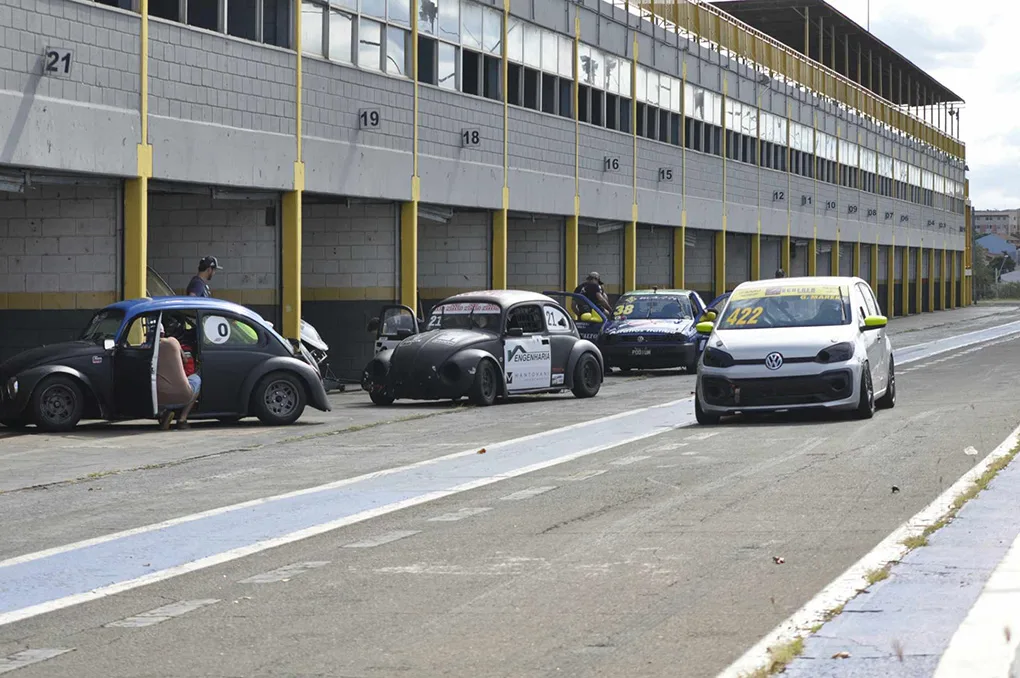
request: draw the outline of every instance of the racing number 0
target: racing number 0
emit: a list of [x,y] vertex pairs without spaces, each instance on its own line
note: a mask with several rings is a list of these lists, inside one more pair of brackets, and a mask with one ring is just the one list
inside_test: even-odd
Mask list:
[[757,324],[759,317],[763,314],[763,309],[760,305],[756,307],[748,307],[735,309],[726,322],[730,325],[736,326],[753,325]]

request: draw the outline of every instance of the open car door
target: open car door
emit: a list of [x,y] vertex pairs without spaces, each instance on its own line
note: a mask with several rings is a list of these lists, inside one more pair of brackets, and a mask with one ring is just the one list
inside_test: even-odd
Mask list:
[[557,301],[566,309],[573,319],[581,337],[593,342],[597,341],[608,319],[604,311],[595,305],[583,295],[571,292],[561,291],[546,291],[542,293]]
[[376,355],[384,350],[391,350],[404,339],[420,332],[417,318],[413,310],[407,306],[399,305],[387,305],[381,309],[379,317],[372,321],[378,325],[374,328],[376,333],[375,350]]
[[113,355],[114,394],[117,412],[121,418],[153,418],[158,414],[157,373],[159,354],[159,329],[162,319],[161,312],[137,316],[132,320]]

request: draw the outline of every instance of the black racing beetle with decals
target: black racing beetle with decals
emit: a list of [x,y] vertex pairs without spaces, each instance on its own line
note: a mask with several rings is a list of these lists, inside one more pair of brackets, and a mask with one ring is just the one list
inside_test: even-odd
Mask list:
[[290,424],[298,419],[307,405],[329,412],[330,406],[314,361],[303,359],[260,315],[240,305],[217,299],[193,297],[163,297],[119,302],[98,311],[77,341],[43,346],[20,353],[0,365],[0,424],[18,429],[31,424],[44,431],[66,431],[74,428],[81,419],[119,420],[153,418],[157,415],[156,371],[159,357],[159,328],[182,345],[186,368],[192,367],[202,379],[198,402],[191,418],[233,420],[252,415],[269,424]]
[[396,305],[384,307],[378,321],[374,320],[378,351],[363,372],[362,385],[375,404],[388,405],[398,399],[431,400],[468,398],[477,405],[491,405],[497,398],[526,393],[544,393],[571,390],[577,398],[595,397],[601,387],[604,367],[601,353],[594,343],[582,338],[570,314],[549,296],[525,291],[498,290],[467,293],[453,296],[437,304],[422,328],[411,308]]

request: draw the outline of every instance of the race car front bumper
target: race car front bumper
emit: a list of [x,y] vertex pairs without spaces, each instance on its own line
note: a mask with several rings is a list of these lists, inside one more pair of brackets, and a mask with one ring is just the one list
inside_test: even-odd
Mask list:
[[863,364],[851,361],[835,365],[799,365],[782,376],[761,374],[762,370],[734,368],[701,368],[697,384],[697,394],[703,410],[715,414],[812,408],[821,408],[833,410],[852,409],[859,405]]
[[607,367],[623,367],[639,369],[652,369],[676,367],[685,367],[693,364],[696,356],[696,343],[679,343],[640,342],[629,340],[625,342],[599,343]]

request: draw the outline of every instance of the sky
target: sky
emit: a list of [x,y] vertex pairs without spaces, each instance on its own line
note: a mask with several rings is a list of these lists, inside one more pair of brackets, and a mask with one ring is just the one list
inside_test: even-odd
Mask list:
[[[1009,111],[1020,111],[1020,61],[1016,57],[1020,35],[1015,28],[1020,20],[1020,2],[1015,0],[877,0],[870,0],[870,31],[965,100],[960,119],[960,134],[967,147],[971,198],[975,209],[997,209],[1020,208],[1020,116]],[[868,0],[826,0],[832,5],[862,26],[867,26]]]

